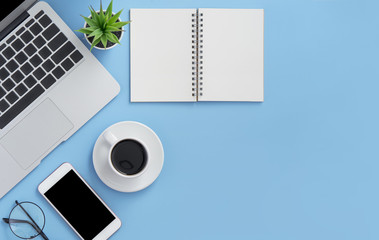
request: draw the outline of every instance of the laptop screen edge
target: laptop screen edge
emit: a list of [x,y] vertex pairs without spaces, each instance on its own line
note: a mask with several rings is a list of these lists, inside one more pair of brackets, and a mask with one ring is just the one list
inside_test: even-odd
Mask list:
[[4,30],[8,26],[24,12],[27,10],[39,0],[24,0],[21,4],[6,17],[0,22],[0,32]]

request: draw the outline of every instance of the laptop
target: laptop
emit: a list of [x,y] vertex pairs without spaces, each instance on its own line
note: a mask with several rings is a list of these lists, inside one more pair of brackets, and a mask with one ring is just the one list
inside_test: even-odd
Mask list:
[[0,199],[30,172],[39,165],[43,158],[61,143],[65,141],[119,93],[120,86],[47,3],[34,0],[11,0],[1,7],[0,14]]

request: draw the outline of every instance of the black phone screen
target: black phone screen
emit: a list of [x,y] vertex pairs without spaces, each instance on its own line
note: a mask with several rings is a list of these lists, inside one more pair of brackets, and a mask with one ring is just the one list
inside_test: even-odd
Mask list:
[[93,193],[72,169],[71,170],[44,194],[45,196],[73,227],[85,240],[93,239],[98,234],[116,218]]

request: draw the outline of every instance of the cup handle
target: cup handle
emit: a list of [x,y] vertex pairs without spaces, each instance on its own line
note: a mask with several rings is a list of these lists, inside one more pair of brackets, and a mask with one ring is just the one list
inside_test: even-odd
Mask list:
[[110,145],[108,146],[113,146],[118,140],[116,136],[112,133],[110,132],[112,131],[108,131],[104,133],[103,136],[104,140]]

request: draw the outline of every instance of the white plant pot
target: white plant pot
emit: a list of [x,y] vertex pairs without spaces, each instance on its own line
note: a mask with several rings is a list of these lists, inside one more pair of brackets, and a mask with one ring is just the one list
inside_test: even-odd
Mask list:
[[[103,48],[95,46],[92,48],[95,48],[99,50],[107,50],[111,49],[115,47],[120,44],[115,44],[111,46],[112,47]],[[120,31],[121,35],[119,38],[120,43],[124,34],[124,27],[121,28],[122,31],[121,32]],[[83,34],[86,40],[91,47],[92,43],[89,40],[86,34]],[[84,26],[85,29],[87,24],[87,23],[85,21]],[[119,18],[118,19],[121,23],[121,18]],[[91,14],[90,16],[87,17],[90,18],[91,18]],[[115,14],[114,12],[113,15]]]

